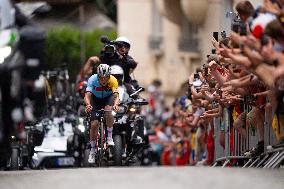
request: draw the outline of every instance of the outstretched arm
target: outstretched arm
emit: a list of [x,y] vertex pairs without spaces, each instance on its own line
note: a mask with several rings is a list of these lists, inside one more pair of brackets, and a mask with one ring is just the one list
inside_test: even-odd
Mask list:
[[85,64],[83,68],[83,77],[87,78],[87,77],[91,75],[93,70],[93,65],[95,64],[99,64],[100,60],[99,57],[95,56],[93,56],[89,58]]

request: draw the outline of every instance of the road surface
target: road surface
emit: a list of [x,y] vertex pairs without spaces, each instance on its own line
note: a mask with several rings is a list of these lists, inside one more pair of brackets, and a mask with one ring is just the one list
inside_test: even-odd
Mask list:
[[146,167],[142,168],[136,167],[132,168],[91,168],[69,169],[45,170],[15,171],[6,172],[2,171],[0,173],[0,189],[90,189],[88,188],[97,189],[101,188],[105,189],[109,188],[122,189],[176,189],[180,188],[195,189],[244,189],[248,188],[253,189],[284,189],[284,169],[276,169],[272,170],[266,169],[260,169],[220,168],[198,167]]

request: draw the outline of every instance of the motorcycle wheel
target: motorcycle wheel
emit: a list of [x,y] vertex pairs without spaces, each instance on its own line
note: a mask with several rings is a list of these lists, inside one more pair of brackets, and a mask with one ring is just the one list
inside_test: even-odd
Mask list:
[[115,144],[113,148],[113,153],[114,165],[117,166],[121,166],[122,164],[122,152],[123,148],[122,143],[122,139],[120,135],[115,135],[113,139],[114,140],[114,144]]
[[11,152],[11,166],[10,164],[11,170],[19,170],[19,149],[15,148],[13,148]]

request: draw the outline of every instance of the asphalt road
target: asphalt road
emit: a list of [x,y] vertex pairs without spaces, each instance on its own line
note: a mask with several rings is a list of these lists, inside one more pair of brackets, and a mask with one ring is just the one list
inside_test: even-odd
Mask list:
[[253,189],[284,189],[284,169],[277,169],[273,170],[263,169],[240,169],[228,168],[224,169],[220,168],[190,167],[148,167],[144,168],[92,168],[70,169],[46,170],[41,170],[0,172],[0,189],[90,189],[108,188],[123,189],[164,189],[168,188],[173,189],[181,188],[194,189],[244,189],[248,188]]

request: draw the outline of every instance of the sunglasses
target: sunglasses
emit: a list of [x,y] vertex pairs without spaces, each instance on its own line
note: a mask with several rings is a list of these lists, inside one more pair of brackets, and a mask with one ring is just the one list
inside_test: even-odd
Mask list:
[[118,49],[119,48],[125,47],[126,48],[130,48],[130,45],[128,43],[122,42],[117,42]]

